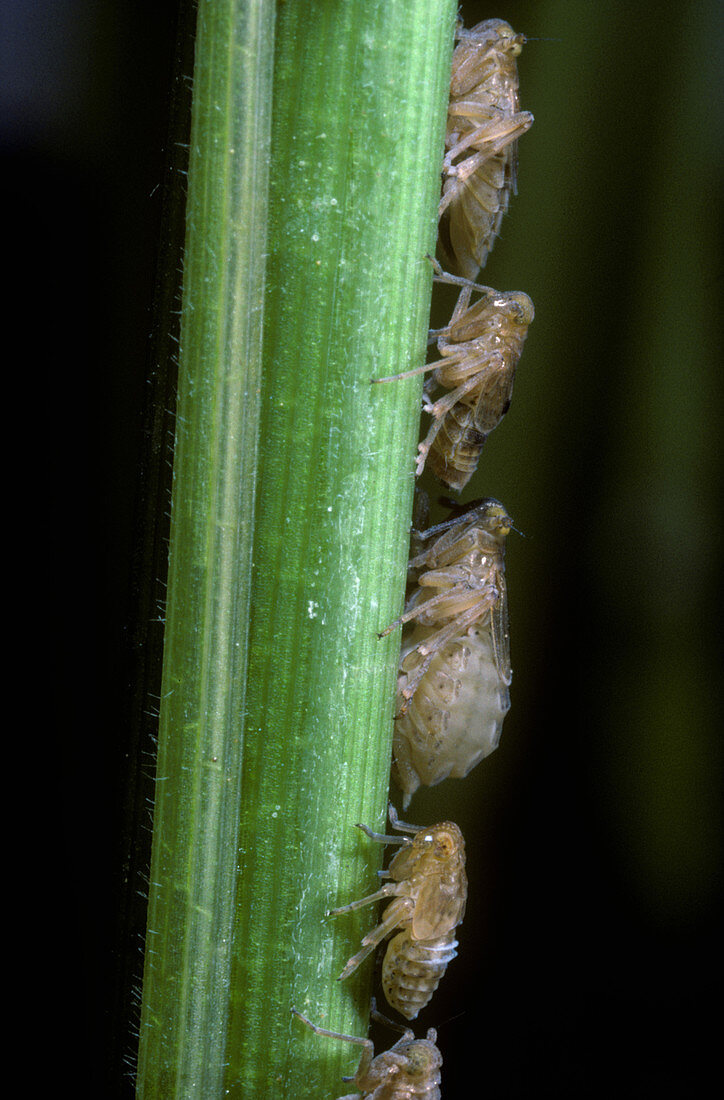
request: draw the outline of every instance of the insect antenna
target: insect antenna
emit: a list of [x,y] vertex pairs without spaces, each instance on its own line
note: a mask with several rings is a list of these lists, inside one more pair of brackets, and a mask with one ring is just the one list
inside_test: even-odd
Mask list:
[[[442,522],[424,530],[412,530],[411,533],[416,539],[426,541],[433,536],[443,532],[455,524],[464,511],[467,510],[468,505],[463,505],[458,502],[450,501],[458,510],[457,514],[450,518]],[[440,502],[444,498],[439,498]]]
[[[439,504],[444,507],[449,508],[454,517],[458,518],[482,504],[487,499],[493,498],[479,498],[464,503],[443,495],[439,495],[437,499]],[[511,530],[515,531],[520,536],[525,538],[529,537],[525,533],[514,525],[511,520],[509,525]],[[446,524],[440,524],[438,528],[443,528]],[[451,521],[449,520],[444,522],[448,525]],[[436,530],[437,528],[431,528],[430,531]]]
[[438,1032],[444,1027],[458,1019],[465,1017],[468,1013],[466,1010],[449,1017],[442,1021],[438,1026]]
[[411,534],[416,538],[423,541],[442,533],[457,523],[460,517],[472,511],[487,499],[492,498],[480,498],[467,502],[461,502],[442,495],[436,499],[440,505],[449,509],[451,513],[449,518],[424,530],[412,530]]

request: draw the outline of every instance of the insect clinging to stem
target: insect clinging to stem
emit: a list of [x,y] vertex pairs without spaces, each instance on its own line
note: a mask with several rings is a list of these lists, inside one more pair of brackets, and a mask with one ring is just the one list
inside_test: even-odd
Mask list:
[[[431,333],[431,341],[436,338],[441,359],[400,374],[376,380],[383,383],[433,371],[425,388],[424,410],[433,417],[426,438],[418,445],[416,475],[420,476],[427,461],[440,481],[456,491],[464,489],[474,472],[487,437],[497,427],[510,407],[516,370],[534,311],[532,300],[524,292],[502,292],[447,275],[436,266],[438,280],[464,284],[448,326]],[[436,386],[449,391],[432,402],[429,394]],[[482,295],[470,305],[473,289]]]
[[519,110],[517,59],[526,40],[501,19],[489,19],[468,30],[458,27],[458,44],[453,54],[443,170],[443,187],[439,210],[439,248],[446,267],[457,274],[473,278],[484,264],[497,236],[512,193],[517,190],[517,141],[531,126],[534,120],[530,112]]
[[514,524],[503,505],[491,497],[462,506],[453,505],[453,517],[425,531],[412,533],[415,550],[408,569],[415,587],[403,614],[379,635],[388,634],[399,625],[413,624],[403,639],[398,678],[398,701],[393,742],[392,776],[403,792],[404,809],[420,785],[434,785],[449,777],[463,777],[498,745],[504,717],[510,706],[509,687],[511,680],[506,579],[504,565],[505,540]]
[[291,1012],[316,1034],[360,1045],[363,1049],[358,1067],[354,1075],[342,1079],[354,1083],[360,1091],[339,1098],[339,1100],[359,1100],[360,1095],[367,1100],[440,1100],[440,1068],[442,1064],[442,1057],[436,1045],[437,1035],[434,1029],[428,1029],[426,1039],[416,1039],[411,1029],[405,1029],[400,1039],[389,1050],[374,1056],[374,1046],[371,1040],[332,1031],[316,1025],[296,1009],[292,1007]]
[[331,911],[330,916],[343,914],[383,899],[394,898],[384,911],[379,925],[362,939],[362,948],[349,959],[339,977],[343,980],[355,971],[364,960],[383,940],[397,929],[402,929],[389,941],[382,966],[382,984],[387,1002],[409,1020],[414,1019],[431,998],[456,951],[455,930],[463,919],[467,895],[464,840],[458,826],[449,821],[427,828],[401,822],[390,805],[389,812],[391,825],[398,831],[413,836],[392,836],[376,833],[364,825],[357,826],[371,839],[379,843],[403,845],[381,877],[393,880],[373,894]]

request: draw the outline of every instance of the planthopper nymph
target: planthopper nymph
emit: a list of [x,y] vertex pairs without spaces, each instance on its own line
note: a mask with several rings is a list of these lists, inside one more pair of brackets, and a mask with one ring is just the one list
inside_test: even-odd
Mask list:
[[[503,292],[469,283],[463,287],[448,325],[431,333],[431,341],[436,339],[441,358],[402,374],[377,380],[381,383],[433,371],[425,390],[424,410],[432,416],[432,422],[425,438],[418,446],[416,476],[420,475],[427,463],[441,481],[455,491],[463,490],[475,471],[486,439],[502,420],[511,403],[516,370],[534,311],[532,300],[524,292]],[[432,400],[431,394],[436,388],[446,391]],[[470,305],[473,289],[482,295]],[[442,280],[458,281],[442,274]]]
[[426,1039],[416,1039],[413,1032],[408,1029],[404,1031],[402,1037],[388,1050],[374,1057],[374,1047],[371,1040],[336,1032],[318,1026],[293,1007],[291,1012],[316,1034],[360,1045],[363,1049],[358,1067],[354,1075],[342,1079],[354,1083],[359,1092],[348,1094],[338,1100],[360,1100],[360,1096],[366,1100],[440,1100],[440,1072],[442,1057],[436,1045],[437,1034],[433,1028],[428,1030]]
[[340,980],[348,977],[383,940],[397,929],[402,929],[389,941],[382,966],[382,984],[387,1002],[409,1020],[413,1020],[431,999],[451,959],[456,956],[455,930],[463,918],[467,896],[464,841],[458,826],[451,822],[444,822],[429,828],[422,828],[399,821],[393,807],[389,808],[391,826],[400,832],[411,834],[413,839],[375,833],[366,826],[359,826],[369,838],[380,843],[403,845],[381,877],[392,879],[375,893],[330,912],[331,916],[343,914],[383,899],[394,898],[384,911],[379,925],[362,940],[362,949],[350,958],[340,975]]
[[420,784],[432,786],[449,777],[463,777],[498,745],[504,717],[510,707],[509,688],[511,677],[506,585],[504,563],[505,541],[514,524],[502,504],[490,497],[455,507],[453,517],[425,531],[413,533],[415,551],[409,567],[414,589],[402,616],[383,631],[381,637],[400,625],[411,624],[403,638],[398,679],[397,711],[394,731],[392,777],[402,790],[404,809]]
[[444,264],[450,271],[473,279],[483,266],[497,236],[512,193],[516,191],[517,141],[533,124],[533,115],[519,109],[517,60],[526,39],[501,20],[492,18],[468,30],[460,27],[457,33],[459,42],[453,54],[443,170],[443,187],[439,210],[439,249]]

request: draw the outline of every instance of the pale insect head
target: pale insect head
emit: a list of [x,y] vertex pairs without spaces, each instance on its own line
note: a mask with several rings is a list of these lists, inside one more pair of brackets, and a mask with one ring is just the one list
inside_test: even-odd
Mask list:
[[532,323],[535,315],[533,303],[529,296],[523,292],[510,292],[494,303],[504,310],[511,324],[526,328]]
[[499,19],[492,19],[482,22],[469,30],[458,34],[460,40],[469,38],[501,52],[508,53],[512,57],[519,56],[526,41],[525,35],[516,33],[508,23]]
[[502,503],[494,498],[481,498],[470,502],[463,506],[459,513],[460,518],[469,520],[472,525],[483,528],[494,537],[502,540],[509,534],[510,530],[515,530],[513,522]]
[[448,331],[455,342],[462,342],[470,338],[473,331],[477,334],[472,339],[473,344],[486,346],[491,333],[504,333],[512,327],[527,329],[534,319],[534,306],[529,296],[523,292],[501,292],[486,288],[486,292],[466,312],[456,323],[450,325]]
[[393,860],[393,864],[396,876],[410,874],[422,864],[430,870],[432,864],[446,864],[464,850],[464,841],[458,826],[451,822],[444,822],[438,825],[421,829],[415,836],[411,844],[398,853]]
[[464,842],[460,829],[453,822],[445,822],[424,833],[426,840],[429,835],[432,843],[431,856],[437,861],[446,864],[464,850]]
[[435,1045],[436,1035],[435,1029],[429,1029],[426,1040],[414,1040],[405,1051],[405,1055],[408,1060],[405,1072],[411,1078],[429,1079],[434,1072],[440,1069],[442,1062],[442,1057],[439,1050]]

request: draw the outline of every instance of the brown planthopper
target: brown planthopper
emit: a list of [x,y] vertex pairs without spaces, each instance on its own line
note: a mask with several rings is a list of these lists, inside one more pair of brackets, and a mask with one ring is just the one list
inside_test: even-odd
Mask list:
[[439,210],[439,249],[445,267],[460,275],[473,279],[484,264],[497,236],[512,193],[516,193],[517,141],[533,124],[533,115],[519,109],[517,60],[526,38],[500,19],[483,21],[468,31],[461,27],[456,31],[459,42],[453,55],[443,171],[443,187]]
[[358,1067],[353,1077],[344,1077],[343,1081],[352,1081],[360,1091],[346,1095],[339,1100],[359,1100],[360,1096],[366,1100],[440,1100],[440,1068],[442,1064],[442,1057],[436,1045],[437,1034],[433,1028],[428,1030],[426,1039],[416,1039],[413,1032],[408,1029],[404,1030],[401,1039],[387,1051],[375,1056],[372,1040],[335,1032],[318,1026],[293,1007],[291,1012],[316,1034],[360,1045],[363,1049]]
[[[439,479],[451,489],[459,491],[465,487],[475,470],[486,439],[503,418],[511,402],[516,369],[534,312],[532,300],[524,292],[502,292],[453,278],[437,269],[439,280],[464,283],[449,325],[431,333],[431,341],[436,339],[442,358],[409,371],[375,381],[386,382],[434,371],[426,386],[424,409],[433,419],[425,439],[418,445],[417,476],[421,474],[427,462]],[[449,391],[432,402],[428,392],[436,387]],[[479,290],[481,298],[470,304],[473,289]]]
[[414,556],[410,560],[410,575],[415,587],[402,616],[384,630],[380,637],[402,624],[414,624],[403,638],[398,683],[398,701],[393,742],[392,776],[402,791],[404,809],[420,784],[432,786],[449,777],[463,777],[498,745],[504,717],[510,706],[509,688],[511,677],[504,554],[506,537],[514,524],[502,504],[490,497],[455,507],[452,518],[425,531],[413,533]]
[[379,925],[362,940],[362,949],[349,959],[340,976],[340,980],[347,978],[383,940],[397,929],[402,929],[388,944],[382,966],[382,986],[388,1003],[409,1020],[414,1019],[431,998],[456,951],[455,930],[463,918],[467,896],[464,841],[458,826],[448,821],[425,829],[399,821],[393,807],[389,807],[391,825],[400,832],[412,834],[413,838],[377,834],[364,825],[357,826],[378,843],[404,845],[381,876],[392,880],[375,893],[342,907],[330,911],[330,915],[344,914],[382,899],[395,898],[384,911]]

